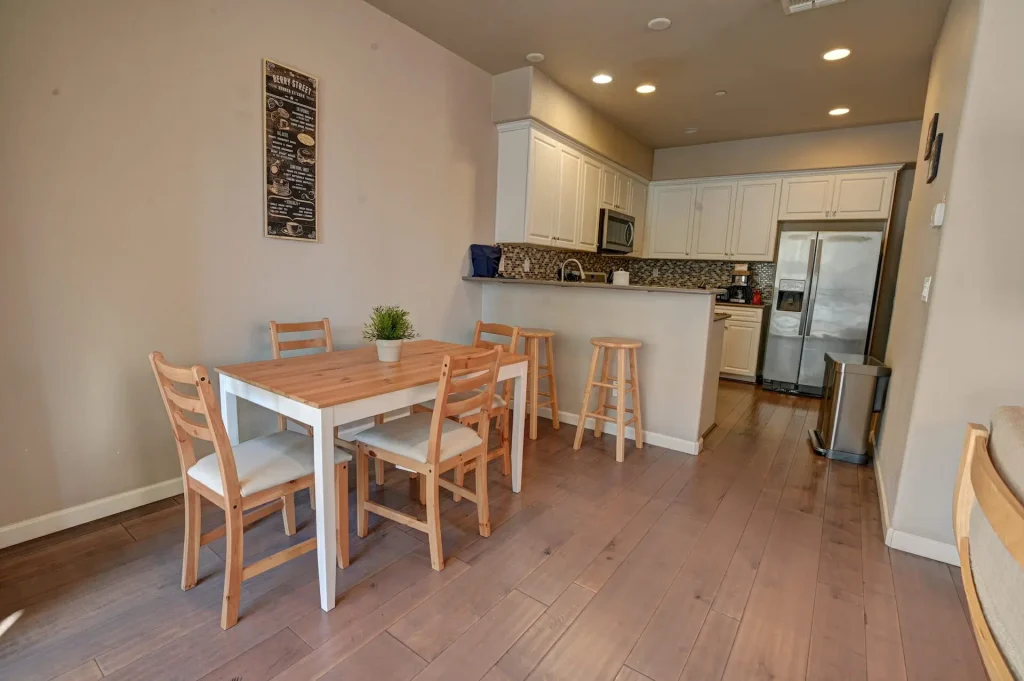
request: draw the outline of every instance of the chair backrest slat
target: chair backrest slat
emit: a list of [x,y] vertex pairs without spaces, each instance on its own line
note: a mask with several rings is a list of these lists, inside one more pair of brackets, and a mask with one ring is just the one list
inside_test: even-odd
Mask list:
[[[287,323],[269,322],[272,351],[274,359],[282,359],[282,352],[318,348],[323,348],[328,352],[333,351],[333,341],[329,317],[318,321]],[[319,332],[323,335],[311,338],[292,340],[284,340],[280,338],[281,334],[304,333]],[[287,417],[278,414],[278,424],[279,430],[285,430],[287,426]],[[309,425],[294,422],[300,426],[312,437],[313,432]]]
[[[187,367],[171,365],[160,352],[152,352],[150,356],[150,361],[175,438],[183,478],[187,477],[187,470],[196,463],[193,438],[212,442],[222,478],[225,500],[229,503],[235,503],[241,495],[232,449],[223,424],[208,374],[202,365]],[[191,385],[197,393],[194,397],[184,393],[173,384]],[[205,420],[205,425],[189,419],[185,414],[193,414]]]
[[[486,323],[478,320],[475,328],[473,346],[484,349],[493,349],[500,346],[505,353],[515,353],[518,347],[520,332],[520,326],[512,326],[496,323]],[[511,404],[513,387],[511,381],[504,381],[502,386],[497,388],[507,404]],[[482,338],[484,334],[507,340],[505,343]]]
[[[436,465],[439,460],[443,420],[447,418],[479,407],[481,417],[477,423],[478,433],[486,446],[488,439],[490,420],[488,414],[492,404],[495,386],[504,350],[499,347],[494,349],[470,356],[455,358],[448,356],[444,358],[433,411],[428,449],[428,462]],[[481,391],[472,398],[449,404],[449,399],[452,394],[466,390],[468,385],[472,385]],[[453,381],[454,376],[468,376],[470,383],[465,379]]]

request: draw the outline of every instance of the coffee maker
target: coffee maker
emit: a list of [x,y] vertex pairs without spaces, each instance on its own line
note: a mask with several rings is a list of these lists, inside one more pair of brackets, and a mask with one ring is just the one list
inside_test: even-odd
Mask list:
[[736,264],[731,277],[731,284],[727,287],[728,293],[728,302],[746,304],[751,304],[753,300],[753,290],[751,284],[751,275],[748,264]]

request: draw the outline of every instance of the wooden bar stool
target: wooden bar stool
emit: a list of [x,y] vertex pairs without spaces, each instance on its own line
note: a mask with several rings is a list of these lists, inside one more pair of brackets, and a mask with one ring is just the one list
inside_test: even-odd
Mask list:
[[[587,417],[594,417],[594,433],[597,438],[602,435],[604,422],[616,422],[616,462],[623,462],[625,429],[629,425],[634,425],[636,449],[643,449],[643,435],[636,350],[642,345],[641,341],[623,338],[599,337],[590,339],[594,348],[573,448],[577,450],[581,447]],[[596,412],[589,412],[590,394],[594,387],[598,387],[598,408]],[[615,352],[617,368],[613,384],[609,372],[613,352]],[[615,405],[608,405],[608,389],[617,389],[618,395]],[[600,381],[594,381],[602,349],[604,354]],[[626,391],[632,392],[632,408],[626,408]],[[627,351],[629,355],[629,380],[626,380]],[[615,419],[606,415],[606,411],[615,408]],[[626,413],[632,413],[632,418],[626,421]]]
[[[556,381],[554,373],[554,359],[552,343],[554,332],[550,330],[537,328],[520,329],[520,337],[525,340],[526,353],[529,358],[529,375],[527,385],[527,410],[530,415],[530,439],[537,440],[538,422],[538,408],[550,405],[552,416],[552,426],[556,429],[560,428]],[[545,344],[546,364],[540,366],[540,351],[539,346],[542,339]],[[540,392],[539,384],[541,379],[548,379],[548,393]],[[547,397],[547,401],[541,402],[540,397]]]

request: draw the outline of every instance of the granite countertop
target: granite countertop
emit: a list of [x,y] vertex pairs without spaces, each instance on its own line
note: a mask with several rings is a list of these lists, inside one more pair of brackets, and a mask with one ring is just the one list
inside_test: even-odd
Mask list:
[[728,319],[733,316],[725,313],[715,313],[713,322],[716,322]]
[[722,289],[675,288],[669,287],[632,285],[626,286],[619,286],[603,283],[579,282],[567,282],[551,280],[496,278],[464,276],[463,281],[514,285],[540,285],[582,288],[599,288],[620,290],[675,293],[709,295],[713,296],[726,291]]

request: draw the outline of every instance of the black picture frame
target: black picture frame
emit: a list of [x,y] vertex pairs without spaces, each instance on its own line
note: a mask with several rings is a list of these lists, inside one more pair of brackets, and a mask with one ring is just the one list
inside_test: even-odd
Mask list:
[[932,154],[933,148],[938,130],[938,125],[940,116],[937,111],[933,116],[929,126],[926,148],[923,160],[930,160]]
[[937,177],[939,170],[941,156],[941,152],[944,134],[940,132],[936,137],[931,151],[927,183],[931,184]]

